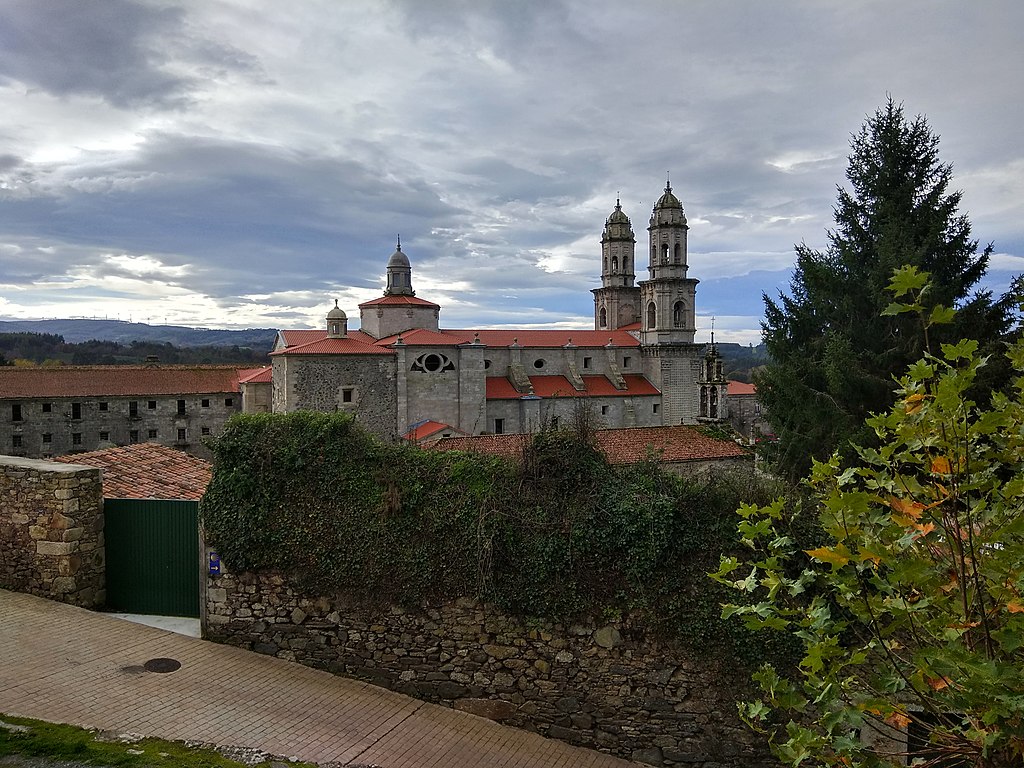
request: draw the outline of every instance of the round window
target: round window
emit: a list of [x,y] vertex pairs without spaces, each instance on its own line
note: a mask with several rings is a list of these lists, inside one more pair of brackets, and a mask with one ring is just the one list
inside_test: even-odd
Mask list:
[[491,364],[491,360],[485,358],[484,362],[484,366],[485,370],[490,368],[492,363]]
[[439,371],[442,367],[443,361],[440,355],[434,354],[428,354],[423,361],[423,366],[426,371],[431,372]]
[[546,364],[544,359],[536,359],[533,364],[535,368],[540,369],[542,369],[545,365]]

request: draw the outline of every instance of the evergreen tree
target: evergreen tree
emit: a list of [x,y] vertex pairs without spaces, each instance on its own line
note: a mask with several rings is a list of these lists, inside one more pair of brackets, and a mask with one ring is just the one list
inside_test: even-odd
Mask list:
[[774,300],[765,295],[766,317],[762,331],[772,361],[755,379],[778,443],[772,460],[776,471],[793,479],[805,476],[812,459],[826,460],[834,451],[847,452],[850,441],[869,445],[873,435],[863,426],[866,416],[887,410],[894,400],[894,375],[920,357],[927,344],[921,327],[906,315],[884,313],[890,301],[886,289],[896,267],[915,266],[933,276],[926,302],[959,310],[953,323],[942,327],[941,337],[930,339],[931,345],[964,336],[991,345],[1006,333],[1010,317],[1008,297],[993,302],[990,292],[973,290],[987,270],[992,244],[979,252],[968,218],[958,211],[962,192],[949,190],[953,169],[939,160],[938,139],[921,115],[908,122],[901,106],[890,99],[853,135],[847,173],[850,189],[840,188],[825,252],[799,245],[790,295]]

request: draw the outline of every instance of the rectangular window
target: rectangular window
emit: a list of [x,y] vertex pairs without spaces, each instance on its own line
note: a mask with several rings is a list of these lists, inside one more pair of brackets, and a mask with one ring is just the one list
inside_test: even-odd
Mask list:
[[103,412],[107,412],[108,410],[108,403],[106,402],[101,401],[98,405],[99,407],[99,411]]
[[202,427],[201,430],[201,434],[205,436],[206,436],[210,435],[211,431],[209,427]]
[[147,406],[149,410],[156,410],[157,408],[157,401],[153,400],[149,400]]
[[42,442],[45,444],[50,444],[52,441],[52,434],[48,433],[44,433],[42,436]]
[[52,413],[52,403],[42,403],[41,408],[42,413]]
[[186,429],[180,427],[177,431],[177,441],[182,442],[186,440]]
[[148,438],[152,439],[153,438],[157,438],[158,436],[158,431],[155,429],[150,429],[147,434]]
[[72,403],[71,419],[81,419],[81,403]]
[[177,415],[185,415],[186,411],[186,401],[182,399],[177,401]]
[[227,407],[233,407],[233,398],[225,398],[224,403],[226,408]]
[[82,445],[82,433],[72,433],[72,441],[73,445]]
[[558,429],[559,427],[559,417],[555,416],[551,418],[551,425],[552,429]]
[[494,434],[504,434],[505,428],[504,424],[505,420],[502,418],[496,418],[494,421]]
[[601,406],[601,414],[604,415],[608,415],[609,411],[609,406],[605,405]]
[[131,430],[129,433],[129,443],[138,443],[139,439],[139,430]]
[[590,369],[592,366],[592,357],[583,357],[583,369]]
[[17,403],[11,405],[12,421],[22,421],[22,411],[21,404]]
[[205,398],[201,400],[201,407],[206,408],[210,407],[210,400],[207,398]]
[[660,404],[655,403],[654,405],[653,403],[653,413],[655,414],[659,413],[660,408]]
[[129,417],[133,418],[138,416],[138,403],[135,401],[129,401]]
[[18,448],[22,447],[22,435],[13,435],[12,438],[12,445],[14,448]]
[[105,442],[109,441],[109,432],[107,431],[102,431],[99,433],[99,437],[101,442]]
[[354,396],[354,388],[342,388],[342,403],[352,403]]
[[623,368],[630,368],[631,364],[631,357],[629,356],[624,356],[623,359]]

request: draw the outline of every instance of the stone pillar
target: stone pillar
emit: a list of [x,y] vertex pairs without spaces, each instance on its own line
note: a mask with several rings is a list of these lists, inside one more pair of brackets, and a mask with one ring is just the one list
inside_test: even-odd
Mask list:
[[97,468],[4,456],[0,460],[0,587],[28,593],[84,607],[99,607],[105,603],[105,564],[102,471]]

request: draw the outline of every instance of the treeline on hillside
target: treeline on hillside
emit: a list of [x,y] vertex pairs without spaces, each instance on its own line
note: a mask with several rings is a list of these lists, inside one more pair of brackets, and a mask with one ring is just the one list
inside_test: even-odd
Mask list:
[[751,383],[755,369],[768,364],[770,360],[764,344],[746,346],[734,343],[721,343],[717,345],[723,360],[724,375],[727,379]]
[[780,637],[767,641],[720,617],[720,605],[729,595],[705,575],[719,566],[720,554],[739,550],[734,511],[742,501],[765,502],[780,494],[779,486],[748,471],[700,483],[663,472],[655,460],[633,467],[610,466],[584,429],[539,432],[519,463],[488,455],[425,450],[406,444],[383,444],[367,434],[347,414],[300,412],[236,415],[213,443],[214,476],[200,507],[206,537],[233,571],[275,569],[285,572],[312,595],[341,593],[368,608],[441,602],[467,596],[485,600],[512,614],[565,622],[578,618],[621,617],[627,625],[677,645],[718,650],[722,658],[758,661],[780,650]]
[[69,365],[122,365],[143,363],[154,357],[162,364],[226,364],[257,365],[265,364],[268,359],[265,351],[236,346],[177,347],[169,343],[134,341],[128,344],[95,340],[78,343],[66,343],[62,335],[20,332],[16,333],[0,333],[0,365],[33,365],[46,366]]

